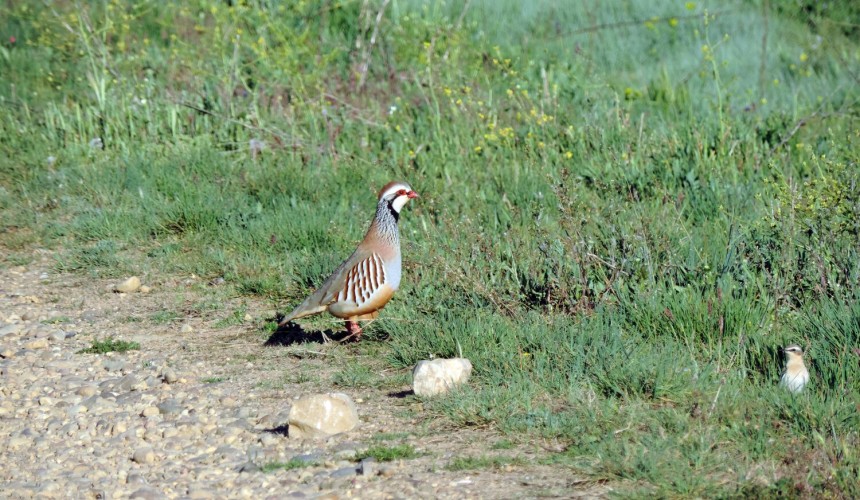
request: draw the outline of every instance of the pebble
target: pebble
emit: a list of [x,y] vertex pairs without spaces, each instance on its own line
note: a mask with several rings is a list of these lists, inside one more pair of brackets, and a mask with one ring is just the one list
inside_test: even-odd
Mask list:
[[151,417],[156,416],[160,414],[160,412],[159,408],[154,406],[151,406],[146,408],[141,412],[141,416],[146,417]]
[[22,325],[17,323],[13,323],[2,327],[0,327],[0,337],[7,336],[5,335],[15,334],[22,330]]
[[194,330],[192,326],[188,324],[183,324],[180,330],[181,333],[192,333]]
[[140,464],[147,464],[152,463],[156,460],[156,455],[151,447],[142,447],[135,450],[132,457],[133,461]]
[[144,285],[140,287],[139,292],[144,294],[149,293],[153,290],[152,289],[150,286]]
[[179,402],[175,399],[168,399],[155,406],[160,413],[165,414],[176,414],[181,413],[183,409]]
[[168,368],[162,369],[162,377],[164,382],[169,384],[173,384],[177,382],[178,378],[176,372],[173,368]]
[[126,368],[127,364],[126,362],[120,359],[106,359],[101,362],[103,368],[108,371],[120,371]]
[[329,476],[334,479],[352,477],[356,475],[357,471],[356,467],[352,466],[348,467],[340,468],[330,473]]
[[376,466],[377,464],[375,458],[369,457],[361,460],[359,467],[360,474],[363,476],[373,476],[376,471]]
[[159,491],[152,488],[142,488],[133,492],[129,497],[130,499],[153,500],[159,500],[167,498],[164,494]]
[[79,388],[75,393],[83,397],[89,397],[94,395],[98,392],[98,388],[90,385],[86,385]]
[[42,349],[48,347],[49,343],[46,338],[41,338],[25,343],[24,346],[27,349]]
[[246,462],[246,463],[240,466],[238,470],[241,473],[258,472],[262,469],[258,466],[252,462]]

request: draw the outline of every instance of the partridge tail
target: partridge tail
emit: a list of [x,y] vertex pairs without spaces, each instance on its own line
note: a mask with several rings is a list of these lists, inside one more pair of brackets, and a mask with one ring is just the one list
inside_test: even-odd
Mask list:
[[326,311],[329,305],[323,300],[325,293],[322,286],[321,289],[316,291],[315,293],[308,297],[300,304],[288,315],[283,318],[279,323],[278,326],[284,326],[290,321],[315,314]]

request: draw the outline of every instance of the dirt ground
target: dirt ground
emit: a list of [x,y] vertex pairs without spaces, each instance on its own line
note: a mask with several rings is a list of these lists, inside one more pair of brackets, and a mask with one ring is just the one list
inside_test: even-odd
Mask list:
[[[380,387],[333,386],[332,379],[358,350],[352,345],[320,342],[315,334],[309,343],[293,343],[301,332],[289,331],[270,335],[262,328],[276,314],[271,304],[246,298],[223,299],[217,284],[190,275],[168,279],[140,277],[150,291],[122,294],[111,291],[121,279],[103,280],[85,276],[54,274],[51,253],[45,253],[33,264],[0,270],[0,326],[18,324],[20,331],[0,338],[3,395],[10,403],[1,414],[0,461],[14,460],[23,466],[0,477],[12,496],[86,493],[94,497],[183,498],[234,497],[417,498],[561,498],[606,496],[609,485],[584,480],[565,467],[537,464],[556,444],[503,435],[491,428],[460,428],[424,410],[421,400],[411,395],[407,370],[380,369]],[[302,395],[333,391],[346,393],[356,402],[361,422],[355,430],[324,440],[299,440],[288,437],[285,421],[292,401]],[[76,383],[105,386],[122,375],[150,381],[168,366],[176,372],[176,382],[138,387],[139,393],[100,392],[110,407],[95,424],[68,409],[87,401],[72,391]],[[26,444],[18,449],[9,443],[47,443],[46,448],[67,446],[70,439],[54,431],[75,418],[81,419],[70,440],[83,439],[90,448],[113,447],[117,453],[55,451],[39,478],[27,466],[38,468],[42,455]],[[373,464],[373,470],[351,474],[362,451],[372,446],[393,446],[411,444],[419,456]],[[138,342],[140,350],[108,354],[80,354],[96,340],[109,337]],[[452,470],[452,461],[468,457],[499,457],[516,460],[516,465],[488,465],[476,470]],[[181,410],[175,415],[141,416],[138,409],[168,400],[179,403]],[[302,456],[312,457],[312,465],[295,469],[257,470],[275,462],[288,462]],[[116,432],[99,433],[99,422],[106,422],[106,428],[141,429],[116,448]],[[117,467],[118,476],[87,475],[87,468]],[[72,482],[74,489],[47,489],[44,481]],[[136,453],[142,446],[153,451],[154,461],[140,460]],[[218,446],[227,447],[223,454],[208,460],[199,458]],[[226,425],[242,425],[235,438],[224,438]],[[230,314],[243,308],[247,315],[230,321]],[[46,348],[34,339],[52,338]],[[58,400],[57,410],[41,402]],[[503,447],[491,446],[502,441],[514,443]],[[68,464],[78,464],[73,475]]]

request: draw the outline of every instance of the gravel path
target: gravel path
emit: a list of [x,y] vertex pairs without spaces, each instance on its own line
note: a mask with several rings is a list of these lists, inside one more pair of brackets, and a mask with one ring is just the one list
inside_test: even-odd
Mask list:
[[[449,498],[493,498],[603,496],[609,489],[604,485],[580,482],[569,469],[524,465],[456,472],[446,468],[457,457],[494,456],[488,445],[505,437],[488,430],[458,429],[432,418],[421,418],[420,400],[402,395],[408,390],[333,388],[329,376],[350,352],[343,346],[313,346],[314,351],[264,346],[253,316],[239,326],[218,327],[217,318],[188,306],[206,299],[207,284],[193,277],[154,283],[150,293],[117,294],[109,291],[113,282],[52,274],[47,255],[41,264],[0,270],[0,495],[7,498]],[[358,406],[361,424],[356,430],[321,441],[289,439],[284,431],[291,400],[302,395],[333,390],[349,393]],[[356,458],[370,446],[412,444],[419,457],[381,463]],[[120,353],[90,354],[79,351],[108,336],[139,342],[141,348]],[[539,443],[504,450],[504,455],[528,463],[546,454]],[[161,312],[183,310],[187,314],[165,322],[153,321]],[[266,305],[247,303],[249,314],[264,310]]]

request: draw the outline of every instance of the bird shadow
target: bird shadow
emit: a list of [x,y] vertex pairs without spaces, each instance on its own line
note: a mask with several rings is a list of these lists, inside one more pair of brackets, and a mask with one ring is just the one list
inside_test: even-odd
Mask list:
[[410,389],[408,390],[404,390],[391,392],[387,393],[387,397],[397,399],[403,399],[414,395],[414,391]]
[[[337,331],[330,329],[323,331],[307,331],[297,324],[290,322],[277,328],[264,343],[265,346],[289,346],[301,344],[322,344],[327,342],[326,337],[330,340],[337,342],[347,338],[350,334],[345,331]],[[278,321],[282,318],[274,318]]]
[[273,428],[265,429],[264,428],[263,432],[268,433],[280,435],[287,437],[289,428],[288,424],[284,424]]

